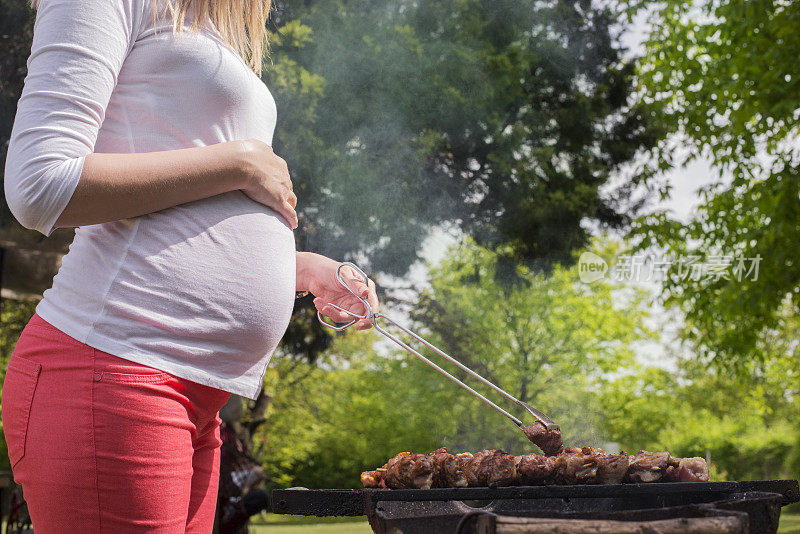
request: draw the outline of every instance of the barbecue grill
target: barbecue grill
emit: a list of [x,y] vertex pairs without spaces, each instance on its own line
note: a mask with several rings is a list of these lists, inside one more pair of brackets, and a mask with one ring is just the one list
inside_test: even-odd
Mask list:
[[273,491],[270,499],[274,513],[319,516],[367,516],[374,532],[381,534],[478,533],[482,534],[563,532],[586,533],[710,533],[773,534],[777,531],[781,507],[800,500],[798,480],[770,480],[764,481],[668,483],[480,488],[458,488],[391,490],[363,489],[358,490],[297,488]]

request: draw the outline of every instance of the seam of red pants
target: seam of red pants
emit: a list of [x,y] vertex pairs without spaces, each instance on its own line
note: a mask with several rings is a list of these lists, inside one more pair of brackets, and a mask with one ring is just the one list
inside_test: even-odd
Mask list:
[[91,401],[90,405],[91,421],[92,428],[91,429],[92,445],[95,467],[95,471],[94,476],[97,501],[97,520],[98,532],[102,532],[102,514],[100,506],[99,477],[99,470],[97,457],[96,438],[95,434],[96,428],[94,415],[95,397],[95,387],[96,361],[96,349],[91,348],[92,360],[92,376],[90,377],[91,383]]

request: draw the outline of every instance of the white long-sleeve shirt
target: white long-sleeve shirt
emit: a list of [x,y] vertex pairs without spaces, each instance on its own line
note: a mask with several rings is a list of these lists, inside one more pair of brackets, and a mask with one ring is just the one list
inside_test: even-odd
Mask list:
[[[231,47],[225,44],[209,19],[200,33],[193,33],[187,21],[182,35],[173,34],[171,16],[163,15],[154,26],[152,0],[42,0],[37,14],[28,71],[11,136],[5,171],[5,195],[12,213],[25,226],[49,235],[76,188],[86,155],[93,153],[133,153],[180,149],[252,137],[271,145],[276,119],[276,105],[268,89]],[[39,315],[68,335],[95,348],[197,382],[252,398],[258,396],[268,362],[289,322],[295,294],[295,246],[293,232],[276,212],[235,191],[130,219],[80,227],[56,277],[36,309]]]

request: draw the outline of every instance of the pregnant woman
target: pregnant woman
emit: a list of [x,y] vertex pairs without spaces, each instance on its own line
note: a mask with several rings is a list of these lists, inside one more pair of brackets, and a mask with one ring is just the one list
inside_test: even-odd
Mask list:
[[[286,163],[270,147],[276,122],[275,101],[259,77],[269,0],[39,0],[28,73],[14,123],[5,170],[5,193],[9,207],[23,225],[49,235],[57,227],[79,227],[58,273],[22,334],[9,363],[2,394],[2,420],[15,480],[22,485],[36,534],[71,532],[211,532],[214,518],[219,466],[219,410],[233,393],[256,399],[268,362],[288,324],[296,291],[312,291],[318,310],[337,322],[349,319],[326,302],[360,311],[364,308],[336,280],[337,261],[295,249],[296,201]],[[374,288],[344,269],[347,284],[378,309]]]

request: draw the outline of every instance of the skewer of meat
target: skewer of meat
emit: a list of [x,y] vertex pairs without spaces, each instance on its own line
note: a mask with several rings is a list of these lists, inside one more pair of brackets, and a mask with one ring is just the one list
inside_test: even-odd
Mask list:
[[365,488],[428,489],[435,487],[488,487],[519,485],[643,483],[652,482],[685,482],[708,481],[708,466],[703,458],[675,458],[665,452],[640,451],[638,455],[615,454],[591,447],[568,447],[556,456],[545,456],[533,454],[514,456],[500,450],[484,450],[474,454],[468,453],[450,454],[443,447],[429,454],[400,453],[388,461],[383,468],[362,473],[361,480]]

